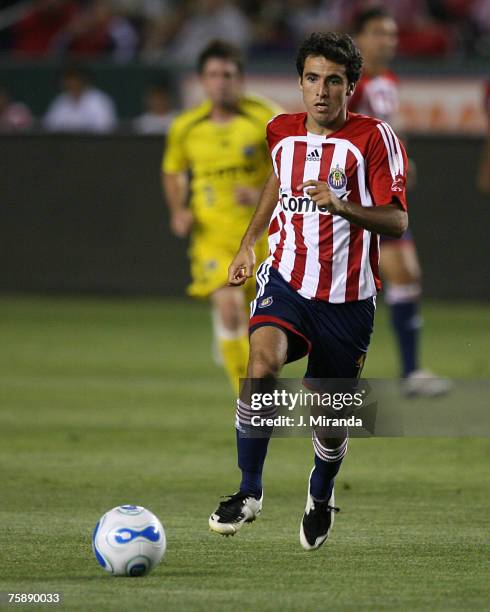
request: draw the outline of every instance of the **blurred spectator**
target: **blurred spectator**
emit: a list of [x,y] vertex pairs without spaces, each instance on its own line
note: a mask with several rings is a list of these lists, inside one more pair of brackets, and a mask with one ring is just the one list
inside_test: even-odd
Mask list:
[[315,31],[330,30],[350,30],[358,14],[366,9],[383,6],[390,11],[400,28],[400,54],[405,56],[432,55],[443,55],[453,50],[456,41],[454,28],[441,19],[439,23],[431,12],[429,3],[444,0],[348,0],[287,0],[286,4],[277,0],[273,0],[262,4],[258,10],[258,19],[253,19],[255,39],[252,47],[259,52],[266,50],[275,45],[277,49],[288,49],[292,45],[297,46],[301,40]]
[[487,122],[487,126],[486,137],[479,166],[478,179],[478,186],[481,192],[488,194],[490,194],[490,80],[485,84],[484,105]]
[[255,6],[249,8],[248,16],[252,30],[252,39],[249,52],[259,58],[264,54],[283,52],[292,52],[295,46],[296,41],[292,38],[289,27],[288,18],[289,11],[284,9],[284,3],[279,0],[270,0],[269,2],[261,3]]
[[466,41],[466,50],[469,55],[479,55],[490,59],[490,0],[472,0],[470,9]]
[[58,47],[73,55],[87,57],[93,57],[101,55],[111,55],[118,61],[126,61],[132,58],[136,53],[139,41],[137,33],[129,21],[123,14],[119,14],[114,11],[110,0],[92,0],[85,10],[66,27],[62,38],[60,37]]
[[74,0],[35,0],[32,4],[32,8],[23,15],[17,23],[12,26],[11,38],[12,52],[17,55],[42,56],[52,52],[56,45],[58,37],[62,35],[65,29],[78,13],[79,9],[78,3]]
[[62,80],[63,92],[53,100],[44,119],[44,127],[50,131],[101,132],[109,132],[116,127],[117,119],[114,105],[109,96],[92,86],[87,74],[79,68],[70,68],[64,72]]
[[288,21],[297,43],[298,43],[313,32],[324,30],[347,30],[356,13],[363,9],[366,3],[360,0],[352,0],[348,3],[343,0],[288,0]]
[[0,0],[0,51],[12,49],[12,43],[13,35],[12,26],[20,21],[27,13],[31,11],[32,7],[30,2],[21,0]]
[[399,26],[400,39],[399,54],[410,57],[456,54],[486,57],[490,55],[490,0],[183,0],[30,0],[19,0],[17,7],[14,0],[3,0],[7,9],[6,21],[0,31],[0,48],[9,49],[16,55],[40,56],[65,53],[87,57],[111,56],[118,61],[127,61],[139,54],[146,60],[169,60],[188,64],[193,63],[199,50],[214,38],[230,37],[239,46],[259,55],[270,53],[291,53],[301,40],[315,30],[350,30],[357,14],[365,9],[382,5],[390,11]]
[[139,18],[143,20],[140,28],[142,35],[142,47],[141,52],[144,59],[149,61],[161,59],[165,48],[174,40],[176,36],[183,27],[188,14],[187,6],[185,2],[178,2],[178,0],[144,0],[142,3],[137,0],[119,0],[125,2],[137,1],[139,9]]
[[178,31],[170,48],[172,59],[181,63],[194,63],[201,50],[212,40],[227,37],[233,40],[234,44],[244,49],[250,44],[250,25],[243,11],[236,5],[228,0],[202,0],[200,1],[190,1],[187,6],[188,16],[180,30]]
[[166,134],[172,121],[175,116],[168,90],[164,85],[155,85],[150,87],[145,96],[145,102],[146,112],[134,120],[134,128],[138,133],[145,134]]
[[33,119],[30,111],[26,105],[20,102],[13,102],[7,89],[1,86],[0,87],[0,132],[11,132],[27,130],[32,127]]
[[385,0],[383,4],[392,14],[399,27],[399,54],[406,57],[425,56],[443,56],[454,50],[456,42],[454,29],[442,21],[438,21],[431,12],[430,0],[397,0],[389,1]]

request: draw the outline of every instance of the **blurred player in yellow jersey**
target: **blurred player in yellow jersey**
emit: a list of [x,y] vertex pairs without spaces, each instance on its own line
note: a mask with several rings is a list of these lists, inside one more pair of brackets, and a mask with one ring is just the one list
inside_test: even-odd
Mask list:
[[[268,101],[243,93],[243,61],[239,50],[232,45],[222,41],[214,41],[203,50],[199,58],[198,67],[202,85],[207,98],[202,104],[181,114],[171,126],[162,165],[163,188],[170,211],[170,222],[173,233],[181,238],[191,233],[190,253],[192,282],[188,289],[189,295],[200,298],[211,298],[215,339],[222,362],[234,389],[238,390],[238,379],[245,376],[248,357],[248,300],[243,288],[227,286],[227,270],[256,206],[262,189],[271,171],[265,135],[266,123],[281,110]],[[256,251],[258,263],[267,256],[266,241]]]

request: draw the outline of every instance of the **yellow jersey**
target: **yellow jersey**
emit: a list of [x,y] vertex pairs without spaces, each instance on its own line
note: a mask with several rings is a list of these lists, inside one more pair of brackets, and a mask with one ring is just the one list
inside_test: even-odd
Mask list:
[[168,136],[161,169],[167,173],[179,173],[189,171],[191,175],[190,205],[194,215],[193,240],[204,234],[212,234],[224,241],[241,239],[256,206],[243,206],[238,203],[235,196],[235,187],[240,186],[261,189],[271,171],[271,162],[265,138],[266,123],[281,110],[268,100],[246,94],[240,101],[237,114],[227,123],[217,123],[210,120],[211,102],[206,101],[194,108],[184,112],[173,121]]
[[[235,194],[235,188],[241,186],[261,189],[271,171],[271,164],[266,139],[266,125],[273,116],[280,113],[281,109],[268,101],[255,96],[245,95],[240,101],[237,114],[229,121],[222,124],[210,121],[211,103],[207,100],[197,107],[184,112],[174,120],[168,135],[161,169],[167,173],[189,172],[191,179],[190,204],[194,219],[190,249],[192,283],[188,288],[188,293],[195,297],[205,297],[226,284],[228,267],[239,246],[240,241],[256,207],[238,204]],[[267,241],[265,236],[254,248],[259,264],[267,255]],[[249,282],[247,290],[253,292],[253,284]]]

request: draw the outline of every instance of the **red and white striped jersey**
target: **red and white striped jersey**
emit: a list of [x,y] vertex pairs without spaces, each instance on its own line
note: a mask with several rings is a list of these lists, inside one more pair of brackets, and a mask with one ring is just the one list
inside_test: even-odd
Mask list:
[[350,111],[378,118],[393,124],[397,117],[399,106],[398,77],[392,72],[387,70],[381,74],[374,76],[363,74],[356,85],[353,95],[349,99],[349,109]]
[[379,253],[379,237],[316,205],[305,191],[298,191],[297,187],[307,179],[325,181],[338,197],[366,207],[387,205],[395,199],[406,209],[405,191],[407,160],[404,148],[389,125],[379,120],[349,112],[343,128],[325,137],[307,132],[305,127],[306,113],[289,115],[278,115],[268,124],[267,135],[274,171],[280,182],[279,198],[269,226],[269,262],[293,288],[306,298],[339,303],[372,297],[381,287],[378,269]]

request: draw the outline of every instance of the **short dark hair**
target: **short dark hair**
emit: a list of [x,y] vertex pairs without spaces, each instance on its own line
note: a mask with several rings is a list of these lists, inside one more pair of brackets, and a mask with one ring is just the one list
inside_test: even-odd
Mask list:
[[317,32],[310,35],[302,44],[299,49],[297,54],[296,65],[299,76],[302,77],[306,58],[309,56],[322,56],[331,61],[345,66],[347,79],[350,84],[355,84],[360,78],[363,60],[360,52],[352,39],[348,34],[332,32],[322,33]]
[[393,18],[389,11],[382,6],[377,6],[360,12],[356,16],[353,23],[353,31],[355,35],[360,34],[368,23],[373,20],[389,18]]
[[170,95],[170,91],[169,84],[166,82],[161,82],[157,81],[159,82],[151,82],[147,87],[146,92],[149,93],[162,93],[168,96]]
[[198,58],[198,72],[202,73],[205,65],[208,60],[212,58],[217,58],[233,62],[237,67],[240,73],[243,73],[244,69],[244,59],[241,50],[233,44],[223,40],[213,40],[202,50]]
[[63,68],[62,75],[62,79],[71,78],[76,78],[82,81],[87,82],[91,81],[91,75],[89,71],[86,67],[76,64],[69,64]]

